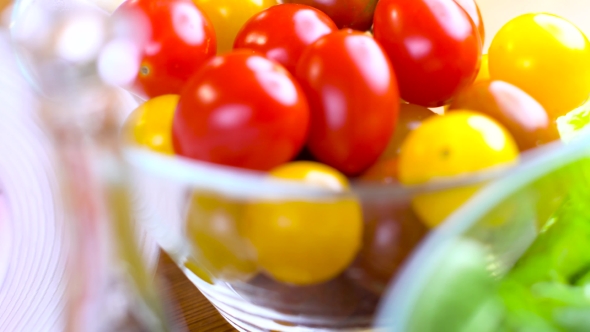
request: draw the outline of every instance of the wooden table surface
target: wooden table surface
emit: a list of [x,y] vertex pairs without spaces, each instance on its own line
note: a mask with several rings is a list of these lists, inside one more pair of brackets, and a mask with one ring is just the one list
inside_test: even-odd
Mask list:
[[160,259],[157,270],[158,275],[164,280],[169,289],[168,292],[177,306],[173,311],[173,318],[179,321],[183,321],[187,326],[189,331],[210,332],[235,332],[236,330],[224,320],[213,306],[185,276],[175,264],[165,253],[161,253]]

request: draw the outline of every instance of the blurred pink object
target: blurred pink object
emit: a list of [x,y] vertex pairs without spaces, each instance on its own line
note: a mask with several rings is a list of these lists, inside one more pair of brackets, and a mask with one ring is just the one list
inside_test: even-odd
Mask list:
[[10,256],[11,240],[11,236],[9,214],[7,207],[6,199],[0,187],[0,286],[4,279],[8,265],[9,260]]
[[[42,130],[36,115],[36,99],[28,85],[21,76],[10,49],[8,33],[0,31],[0,99],[2,103],[0,127],[0,188],[5,206],[0,205],[0,332],[23,331],[64,331],[65,290],[70,284],[66,272],[67,245],[65,216],[58,188],[58,174],[52,154],[50,137]],[[141,243],[145,260],[153,269],[157,260],[158,249],[152,240],[142,236]],[[130,96],[129,111],[135,106]],[[6,270],[3,279],[3,266]]]

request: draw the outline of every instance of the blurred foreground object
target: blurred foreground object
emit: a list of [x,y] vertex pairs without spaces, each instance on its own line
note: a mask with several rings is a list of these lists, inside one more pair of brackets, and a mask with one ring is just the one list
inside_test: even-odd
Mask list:
[[[25,76],[41,97],[40,115],[52,136],[57,159],[62,172],[60,186],[67,208],[68,229],[73,249],[68,257],[69,275],[66,331],[168,331],[173,329],[169,324],[152,276],[144,264],[137,246],[131,220],[131,202],[127,192],[127,169],[118,156],[118,129],[121,116],[118,111],[121,106],[121,94],[118,89],[105,85],[101,79],[114,83],[126,77],[134,68],[114,74],[104,73],[104,61],[122,61],[128,63],[133,60],[134,53],[123,52],[136,46],[125,42],[124,37],[119,38],[108,23],[108,17],[91,5],[75,1],[47,2],[20,1],[16,4],[11,28],[18,60]],[[127,27],[114,26],[123,33]]]

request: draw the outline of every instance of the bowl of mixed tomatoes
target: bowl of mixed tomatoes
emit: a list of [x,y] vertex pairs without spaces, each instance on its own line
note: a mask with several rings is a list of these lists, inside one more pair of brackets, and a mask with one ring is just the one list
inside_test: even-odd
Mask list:
[[[582,30],[570,20],[569,13],[552,14],[531,1],[527,8],[486,1],[460,0],[283,0],[125,0],[110,17],[134,57],[124,63],[137,73],[122,85],[143,100],[121,129],[121,138],[135,171],[137,201],[145,206],[141,218],[162,246],[230,323],[242,330],[363,330],[371,327],[384,292],[425,237],[443,233],[459,209],[490,184],[510,176],[524,165],[539,165],[538,159],[563,151],[563,140],[572,140],[587,121],[587,100],[590,93],[590,43]],[[518,204],[497,217],[496,223],[517,214]],[[539,218],[550,219],[556,209],[548,203]]]

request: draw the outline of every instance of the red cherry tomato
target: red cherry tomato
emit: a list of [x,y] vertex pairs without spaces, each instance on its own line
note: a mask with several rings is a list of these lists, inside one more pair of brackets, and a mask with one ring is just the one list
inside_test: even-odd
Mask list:
[[198,70],[203,63],[216,53],[216,39],[213,26],[207,18],[191,0],[174,0],[162,1],[140,0],[130,0],[123,3],[115,12],[113,18],[132,20],[134,24],[142,27],[133,37],[141,48],[142,53],[141,65],[134,88],[151,98],[166,94],[179,94],[183,86],[191,75]]
[[322,11],[332,18],[338,27],[339,28],[349,28],[364,31],[369,30],[373,22],[373,16],[378,0],[335,0],[331,1],[321,0],[284,0],[283,3],[291,3],[302,4],[314,7]]
[[383,50],[371,36],[351,30],[342,30],[323,37],[306,49],[297,67],[297,76],[308,97],[311,110],[311,120],[308,146],[313,155],[320,161],[333,167],[348,175],[357,175],[372,165],[379,157],[386,147],[395,127],[399,105],[399,93],[395,74]]
[[477,29],[467,13],[453,0],[380,0],[375,11],[374,28],[375,39],[383,45],[398,75],[402,98],[408,102],[428,107],[435,107],[448,104],[459,91],[473,82],[479,69],[482,45]]
[[278,62],[285,66],[291,73],[295,73],[297,63],[304,49],[321,37],[337,30],[336,25],[326,14],[310,6],[294,4],[282,4],[270,8],[252,17],[241,30],[235,40],[234,48],[247,48],[257,51]]
[[250,51],[241,50],[213,58],[188,82],[181,95],[173,123],[173,141],[175,151],[182,156],[225,165],[260,170],[268,170],[284,163],[296,156],[304,144],[308,128],[309,116],[308,104],[300,87],[290,74],[280,65]]
[[477,28],[481,38],[482,42],[485,41],[485,29],[483,19],[478,4],[473,0],[455,0],[467,13],[471,18]]

